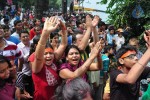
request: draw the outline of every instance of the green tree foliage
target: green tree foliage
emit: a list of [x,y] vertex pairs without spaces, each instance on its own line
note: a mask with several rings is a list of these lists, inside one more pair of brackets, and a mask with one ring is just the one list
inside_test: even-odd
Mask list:
[[[136,36],[142,34],[145,29],[144,30],[144,26],[147,27],[150,23],[150,1],[148,0],[101,0],[101,4],[107,4],[108,2],[107,13],[111,14],[110,15],[108,19],[108,22],[111,24],[115,25],[116,28],[121,27],[123,27],[130,26],[132,29],[133,34],[131,35]],[[133,19],[132,12],[135,8],[137,4],[141,4],[140,5],[142,8],[144,12],[144,16],[138,19],[134,18]],[[140,1],[139,3],[137,2]]]

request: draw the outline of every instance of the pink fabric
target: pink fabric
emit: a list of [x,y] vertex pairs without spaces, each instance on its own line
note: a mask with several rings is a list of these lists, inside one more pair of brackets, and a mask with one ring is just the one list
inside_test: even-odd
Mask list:
[[7,83],[6,84],[1,90],[0,88],[0,100],[14,100],[15,96],[15,88],[16,90],[15,85]]
[[[60,70],[67,69],[68,69],[73,72],[84,64],[83,60],[82,62],[81,60],[78,65],[79,66],[73,66],[68,63],[64,63],[60,66]],[[85,73],[82,77],[86,82],[87,80],[87,74]]]

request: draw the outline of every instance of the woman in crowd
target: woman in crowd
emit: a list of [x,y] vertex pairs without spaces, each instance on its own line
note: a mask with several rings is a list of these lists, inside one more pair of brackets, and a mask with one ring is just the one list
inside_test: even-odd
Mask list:
[[54,51],[58,49],[59,43],[59,36],[58,31],[54,31],[56,32],[52,32],[50,36],[51,44],[52,47]]
[[[80,51],[77,46],[73,45],[70,45],[66,48],[65,53],[66,59],[66,63],[62,64],[60,70],[59,74],[61,78],[66,79],[71,79],[69,78],[73,79],[72,78],[80,77],[80,76],[87,81],[87,76],[86,72],[89,70],[100,70],[102,67],[102,63],[100,51],[103,49],[103,44],[101,40],[98,42],[97,42],[93,49],[92,48],[91,53],[89,57],[85,62],[81,60],[81,55]],[[97,61],[96,63],[92,63],[93,61],[97,56]]]
[[1,55],[0,56],[0,96],[1,100],[14,100],[15,96],[15,92],[16,88],[15,87],[15,82],[14,84],[13,79],[10,74],[12,72],[10,72],[12,68],[11,69],[11,64],[8,59]]
[[92,92],[90,87],[88,83],[86,82],[81,78],[76,78],[74,79],[68,79],[68,80],[63,82],[56,90],[55,97],[54,95],[53,100],[93,100],[92,97]]
[[[29,57],[29,61],[31,62],[32,68],[32,76],[35,88],[34,96],[34,100],[51,100],[51,98],[53,95],[56,88],[59,84],[60,83],[60,79],[57,73],[57,68],[58,68],[55,62],[56,61],[58,61],[62,56],[65,49],[67,45],[67,41],[66,26],[60,21],[58,21],[58,18],[54,17],[50,17],[52,18],[46,18],[44,25],[44,27],[39,41],[36,47],[35,53]],[[62,39],[61,43],[56,51],[55,51],[51,48],[50,47],[46,47],[46,43],[48,39],[50,34],[58,28],[58,25],[62,31],[62,35],[61,33]]]

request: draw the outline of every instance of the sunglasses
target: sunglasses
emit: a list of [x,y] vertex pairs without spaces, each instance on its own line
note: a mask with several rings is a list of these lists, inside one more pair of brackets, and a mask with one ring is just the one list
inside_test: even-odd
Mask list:
[[122,59],[126,58],[130,59],[134,59],[136,55],[137,54],[130,54],[130,55],[123,58]]

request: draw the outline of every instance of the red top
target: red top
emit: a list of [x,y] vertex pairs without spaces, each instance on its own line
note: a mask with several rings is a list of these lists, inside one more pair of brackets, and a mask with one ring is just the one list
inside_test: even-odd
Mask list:
[[[30,40],[32,40],[32,39],[36,34],[35,30],[34,29],[33,27],[30,31],[29,38],[30,36]],[[42,33],[42,28],[41,31],[40,33]]]
[[[51,97],[53,97],[55,91],[60,82],[60,79],[58,74],[57,71],[54,70],[50,67],[46,67],[46,66],[45,64],[42,69],[39,73],[35,74],[36,73],[32,73],[32,77],[34,84],[35,89],[34,94],[34,100],[51,100]],[[48,83],[46,77],[46,68],[49,70],[49,71],[54,77],[58,82],[56,85],[52,86],[48,85]],[[31,61],[31,63],[34,59],[34,53],[29,57],[29,61]]]

